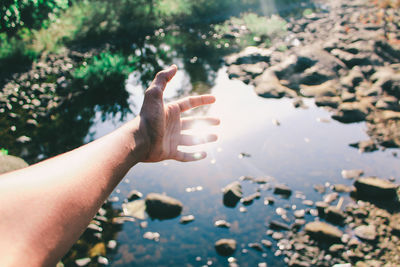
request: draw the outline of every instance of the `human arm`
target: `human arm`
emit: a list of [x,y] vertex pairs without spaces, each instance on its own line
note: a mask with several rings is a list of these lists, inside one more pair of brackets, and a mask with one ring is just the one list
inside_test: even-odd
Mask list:
[[[140,162],[153,162],[169,159],[181,161],[189,161],[205,158],[205,153],[196,154],[180,152],[177,148],[178,145],[191,145],[217,140],[214,134],[200,140],[181,134],[181,130],[188,129],[196,119],[180,118],[181,112],[206,104],[212,104],[216,99],[212,96],[194,96],[164,105],[162,98],[166,84],[176,74],[176,66],[171,67],[159,73],[146,91],[142,110],[136,118],[109,134],[82,147],[23,169],[0,176],[0,249],[1,253],[0,266],[54,266],[79,237],[102,204],[131,167]],[[201,118],[211,124],[219,124],[218,118]]]

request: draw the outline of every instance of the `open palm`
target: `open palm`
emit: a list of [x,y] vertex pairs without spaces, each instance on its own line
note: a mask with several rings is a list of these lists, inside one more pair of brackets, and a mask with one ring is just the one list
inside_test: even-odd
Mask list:
[[164,105],[163,98],[163,92],[167,84],[176,73],[177,67],[174,65],[169,68],[158,73],[149,88],[146,90],[143,105],[140,114],[140,132],[144,135],[147,142],[148,151],[143,161],[148,162],[156,162],[168,159],[174,159],[180,161],[192,161],[201,159],[207,156],[205,152],[190,153],[179,151],[177,146],[190,146],[215,141],[218,137],[214,134],[210,134],[200,139],[191,135],[183,134],[182,131],[190,129],[194,122],[201,120],[211,125],[219,125],[219,119],[211,117],[191,118],[181,118],[181,113],[197,107],[215,102],[215,97],[211,95],[192,96]]

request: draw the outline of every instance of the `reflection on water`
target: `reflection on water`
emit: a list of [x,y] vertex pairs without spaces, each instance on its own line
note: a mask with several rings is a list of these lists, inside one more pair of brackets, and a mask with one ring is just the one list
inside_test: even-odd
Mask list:
[[[291,223],[295,219],[290,210],[292,205],[296,205],[297,209],[307,207],[302,203],[303,199],[293,194],[288,200],[275,196],[276,202],[271,206],[264,205],[264,197],[273,196],[272,191],[246,181],[242,182],[244,197],[253,193],[259,188],[262,197],[246,208],[247,212],[239,212],[242,203],[235,208],[223,207],[221,188],[244,175],[257,177],[272,176],[278,183],[286,183],[295,191],[300,191],[311,200],[319,200],[323,197],[312,189],[314,184],[337,183],[346,183],[350,185],[351,181],[342,179],[340,173],[342,169],[364,169],[366,175],[375,175],[383,177],[400,176],[400,166],[397,159],[391,156],[390,150],[362,155],[347,145],[366,136],[364,123],[345,125],[335,121],[321,122],[318,118],[329,118],[328,112],[315,106],[312,99],[304,100],[309,109],[294,109],[291,99],[275,100],[260,98],[253,92],[252,88],[238,81],[229,80],[223,67],[217,73],[215,85],[210,91],[217,97],[217,102],[209,108],[198,110],[194,115],[207,115],[216,116],[221,119],[221,124],[218,128],[219,140],[215,143],[202,146],[208,153],[206,160],[190,163],[181,163],[173,161],[151,164],[139,164],[130,171],[113,196],[118,196],[121,202],[115,204],[117,208],[133,188],[145,194],[152,192],[164,193],[182,201],[184,208],[182,215],[194,214],[195,221],[186,225],[179,224],[179,218],[160,222],[148,220],[148,226],[144,229],[139,227],[139,221],[125,223],[117,239],[119,244],[118,249],[112,260],[112,266],[175,266],[185,264],[200,266],[212,261],[213,265],[228,265],[227,258],[216,255],[213,243],[220,238],[233,238],[237,240],[239,248],[234,255],[241,266],[254,266],[261,261],[276,266],[285,265],[282,258],[274,256],[276,247],[263,253],[248,248],[248,243],[259,242],[263,239],[273,240],[266,232],[269,220],[279,218],[275,212],[275,208],[289,206],[288,215]],[[179,83],[187,78],[183,70],[165,91],[170,98],[179,90]],[[97,130],[96,135],[101,136],[113,128],[112,124],[100,122],[94,126]],[[160,233],[160,242],[143,239],[143,234],[148,231]],[[214,221],[224,219],[232,224],[230,229],[215,228]],[[185,189],[201,186],[203,190],[195,191]],[[135,99],[140,99],[140,90],[135,90]],[[273,120],[280,121],[280,126],[276,125]],[[136,109],[140,108],[140,104],[136,102]],[[311,219],[312,215],[306,215],[306,219]],[[241,157],[240,153],[245,153],[246,157]]]

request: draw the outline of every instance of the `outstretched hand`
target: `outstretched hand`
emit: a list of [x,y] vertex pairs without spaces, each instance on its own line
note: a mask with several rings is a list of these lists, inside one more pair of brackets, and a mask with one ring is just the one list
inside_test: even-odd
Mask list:
[[159,72],[146,91],[142,108],[140,112],[140,120],[139,133],[146,144],[145,146],[147,151],[142,161],[147,162],[156,162],[168,159],[172,159],[185,162],[199,160],[206,157],[206,151],[191,153],[179,151],[177,146],[191,146],[216,141],[218,137],[214,134],[209,134],[200,138],[190,135],[184,134],[180,131],[188,130],[197,121],[202,121],[211,125],[219,125],[219,119],[211,117],[191,118],[181,118],[181,113],[200,106],[215,103],[215,97],[211,95],[190,96],[164,105],[163,98],[163,93],[167,84],[177,72],[177,67],[173,65],[167,69]]

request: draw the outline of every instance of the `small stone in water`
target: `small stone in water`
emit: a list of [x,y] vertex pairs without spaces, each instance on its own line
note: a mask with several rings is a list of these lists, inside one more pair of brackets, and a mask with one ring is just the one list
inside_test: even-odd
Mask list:
[[241,207],[240,206],[239,211],[243,213],[247,212],[247,209],[245,207]]
[[213,224],[217,227],[224,228],[230,228],[231,224],[228,222],[224,220],[218,220]]
[[201,261],[201,257],[199,256],[198,256],[194,259],[197,261]]
[[108,248],[113,250],[114,249],[115,249],[117,245],[117,241],[115,240],[110,240],[107,244],[107,246]]
[[342,177],[346,179],[351,179],[358,178],[364,174],[364,171],[360,169],[355,169],[351,170],[342,170],[341,173]]
[[332,193],[325,195],[323,199],[324,199],[324,202],[329,203],[333,202],[334,201],[338,198],[338,193],[334,192],[335,193]]
[[91,261],[91,259],[89,258],[84,258],[80,259],[77,259],[75,262],[76,265],[79,266],[84,266],[88,265]]
[[186,224],[191,222],[195,220],[195,217],[192,215],[188,215],[186,216],[182,216],[180,220],[181,225],[182,224]]
[[314,202],[310,200],[304,200],[302,203],[307,206],[313,206],[314,204]]
[[146,221],[141,221],[143,222],[139,222],[141,223],[139,224],[142,229],[143,227],[143,229],[148,227],[148,222]]
[[98,259],[98,263],[102,264],[103,265],[108,265],[109,264],[109,260],[106,258],[102,256],[99,256]]
[[294,216],[297,218],[303,218],[305,215],[305,210],[303,209],[301,210],[297,210],[294,212]]
[[143,238],[156,241],[157,242],[159,241],[160,235],[158,232],[146,232],[145,234],[144,232]]

